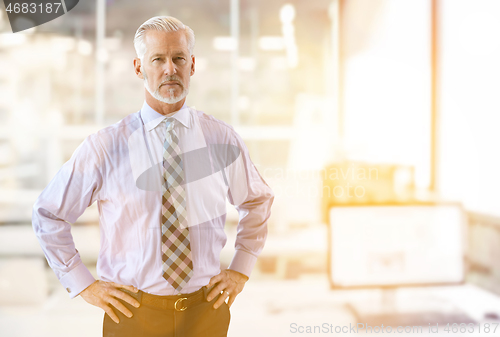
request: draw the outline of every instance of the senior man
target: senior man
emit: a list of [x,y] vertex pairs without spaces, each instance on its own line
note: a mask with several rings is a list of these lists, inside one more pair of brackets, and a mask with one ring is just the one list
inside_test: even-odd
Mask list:
[[[250,159],[247,147],[232,126],[185,104],[191,77],[195,72],[194,35],[192,29],[173,17],[163,16],[150,18],[138,28],[134,40],[137,57],[133,61],[136,75],[144,80],[145,100],[141,109],[116,123],[86,137],[40,195],[33,208],[33,227],[49,264],[72,299],[79,295],[87,302],[104,309],[103,336],[227,336],[230,319],[230,307],[248,279],[267,238],[267,224],[274,195]],[[98,206],[101,243],[97,265],[99,280],[95,279],[82,262],[71,235],[70,227],[86,209],[96,201]],[[224,231],[226,216],[226,198],[239,212],[234,256],[228,268],[221,271],[219,257],[227,238]]]

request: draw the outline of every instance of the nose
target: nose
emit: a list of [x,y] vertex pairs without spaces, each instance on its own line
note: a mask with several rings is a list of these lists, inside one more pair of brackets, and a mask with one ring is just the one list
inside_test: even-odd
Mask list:
[[165,75],[169,76],[175,74],[176,72],[176,68],[174,62],[170,59],[169,58],[165,64],[165,70],[164,68]]

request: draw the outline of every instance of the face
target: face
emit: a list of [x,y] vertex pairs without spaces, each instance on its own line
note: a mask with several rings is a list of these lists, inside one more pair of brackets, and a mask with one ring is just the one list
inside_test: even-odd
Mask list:
[[189,91],[190,78],[194,73],[194,69],[195,61],[194,56],[190,56],[186,37],[183,31],[171,32],[167,32],[148,30],[144,37],[144,41],[146,48],[146,52],[142,60],[136,58],[135,62],[137,75],[144,79],[144,83],[146,88],[151,95],[158,100],[165,103],[172,104],[176,103],[186,97]]

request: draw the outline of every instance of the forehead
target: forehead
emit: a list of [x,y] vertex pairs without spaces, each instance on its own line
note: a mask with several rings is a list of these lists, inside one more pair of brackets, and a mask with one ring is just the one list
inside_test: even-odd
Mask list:
[[146,47],[146,53],[176,53],[183,52],[189,55],[187,40],[184,31],[169,32],[152,30],[146,30],[144,37],[144,43]]

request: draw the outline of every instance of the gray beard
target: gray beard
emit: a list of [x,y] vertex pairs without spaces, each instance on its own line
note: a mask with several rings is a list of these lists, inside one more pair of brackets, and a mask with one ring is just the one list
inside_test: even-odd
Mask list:
[[187,86],[183,86],[183,90],[182,91],[179,95],[175,96],[174,94],[175,90],[174,88],[168,89],[169,93],[170,93],[170,97],[166,97],[162,96],[159,90],[161,85],[153,92],[150,87],[148,83],[148,78],[145,70],[142,67],[142,71],[144,76],[144,84],[147,91],[156,99],[161,102],[169,104],[173,104],[178,102],[185,98],[189,92],[189,82]]

